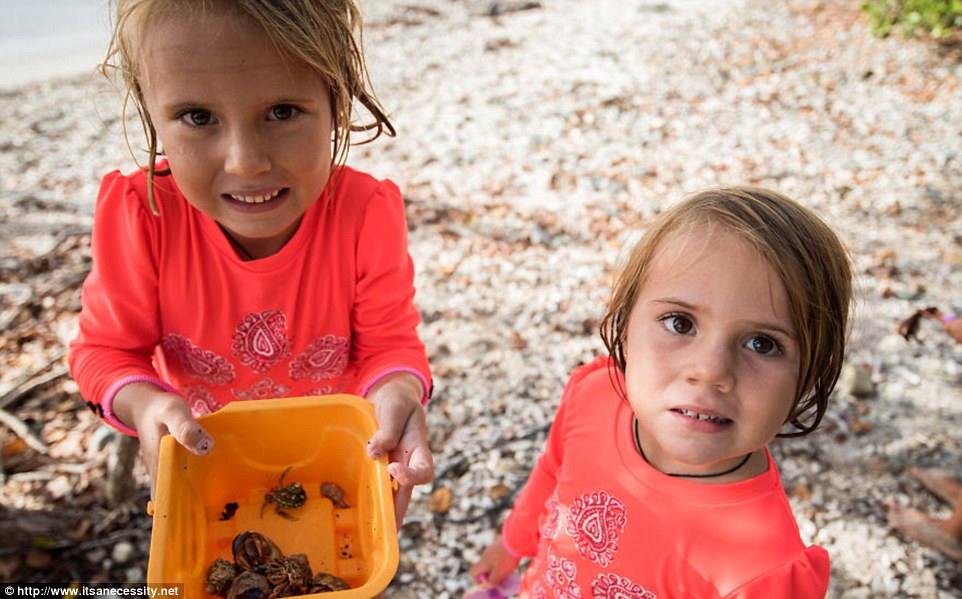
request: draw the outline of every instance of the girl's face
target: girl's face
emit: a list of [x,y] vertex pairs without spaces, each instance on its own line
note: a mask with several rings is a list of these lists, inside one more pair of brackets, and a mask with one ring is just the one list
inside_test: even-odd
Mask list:
[[[667,473],[698,474],[719,473],[739,463],[745,454],[758,451],[777,435],[793,404],[799,375],[800,352],[785,289],[775,271],[750,245],[727,230],[700,227],[667,239],[656,253],[650,271],[630,315],[626,341],[626,384],[629,401],[639,423],[639,434],[646,457],[656,468]],[[759,452],[739,474],[764,471],[767,460]]]
[[331,166],[332,113],[328,87],[322,77],[302,62],[285,58],[272,44],[263,29],[250,20],[233,16],[215,8],[198,18],[176,15],[162,17],[151,27],[142,47],[144,77],[140,80],[146,105],[178,186],[192,205],[215,220],[254,258],[274,254],[290,238],[308,207],[318,198],[328,180]]

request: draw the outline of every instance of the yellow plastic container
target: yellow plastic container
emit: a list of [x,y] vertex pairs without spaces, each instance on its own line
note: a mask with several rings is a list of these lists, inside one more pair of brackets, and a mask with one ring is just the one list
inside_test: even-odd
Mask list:
[[[156,494],[153,504],[153,526],[147,579],[149,583],[184,583],[186,597],[211,597],[203,589],[208,566],[218,557],[232,561],[232,540],[243,531],[261,532],[275,542],[284,554],[306,553],[313,572],[328,572],[351,584],[351,590],[302,596],[321,599],[371,598],[388,586],[397,568],[399,555],[391,482],[385,457],[374,461],[365,454],[366,443],[377,429],[373,408],[368,401],[350,394],[230,403],[218,412],[198,419],[215,440],[214,448],[208,456],[193,456],[168,435],[162,440]],[[301,483],[308,499],[301,507],[285,511],[297,520],[289,520],[276,513],[274,503],[263,506],[266,493],[278,486],[280,475],[289,468],[282,484]],[[344,490],[348,508],[340,509],[321,494],[320,485],[333,481]],[[238,508],[227,518],[232,503]]]

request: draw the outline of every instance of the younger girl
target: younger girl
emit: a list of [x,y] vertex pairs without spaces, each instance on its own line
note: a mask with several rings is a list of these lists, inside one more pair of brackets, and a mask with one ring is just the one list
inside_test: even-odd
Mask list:
[[[356,37],[361,15],[353,0],[118,0],[115,4],[115,29],[105,69],[115,67],[142,119],[150,156],[145,169],[130,174],[110,173],[104,179],[97,202],[92,248],[94,266],[84,286],[78,337],[71,343],[70,368],[91,408],[117,429],[139,437],[153,491],[161,436],[169,433],[195,455],[210,452],[213,440],[194,419],[233,401],[346,392],[365,395],[374,405],[380,428],[369,443],[369,455],[391,454],[389,470],[402,486],[395,498],[399,522],[414,486],[434,477],[423,412],[431,387],[428,363],[416,330],[421,319],[413,303],[413,266],[409,256],[403,202],[397,186],[343,166],[353,130],[374,130],[373,136],[395,133],[369,88],[362,50]],[[357,104],[373,115],[373,124],[363,127],[354,123]]]
[[523,577],[521,597],[748,598],[825,597],[830,563],[824,548],[804,546],[767,444],[788,424],[795,430],[782,437],[812,433],[822,418],[842,364],[852,284],[847,253],[830,229],[813,214],[788,198],[758,188],[732,188],[701,192],[662,214],[635,248],[615,285],[601,334],[611,355],[574,370],[566,388],[544,452],[504,524],[502,538],[488,548],[470,571],[475,580],[495,584],[525,556],[534,558]]

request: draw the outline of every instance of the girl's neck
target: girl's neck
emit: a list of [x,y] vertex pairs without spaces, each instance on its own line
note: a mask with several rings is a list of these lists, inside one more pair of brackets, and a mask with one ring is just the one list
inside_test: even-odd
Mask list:
[[254,239],[239,237],[218,223],[218,225],[239,258],[244,261],[250,261],[269,257],[279,252],[290,240],[296,232],[300,223],[300,219],[290,230],[282,235],[264,239]]
[[635,448],[639,454],[650,466],[671,477],[711,484],[730,484],[745,480],[766,472],[768,468],[767,452],[763,449],[754,451],[727,462],[710,471],[701,471],[687,470],[680,468],[676,471],[661,467],[650,459],[644,449],[639,425],[636,417],[632,414],[631,423],[631,433]]

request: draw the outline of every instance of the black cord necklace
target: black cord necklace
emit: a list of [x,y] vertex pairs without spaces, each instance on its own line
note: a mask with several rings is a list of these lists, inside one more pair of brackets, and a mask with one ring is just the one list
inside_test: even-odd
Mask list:
[[[743,467],[751,457],[753,452],[749,452],[740,462],[733,467],[719,473],[703,474],[663,473],[672,477],[699,478],[712,478],[724,476],[732,473]],[[635,447],[643,459],[650,465],[650,461],[646,457],[641,445],[637,419],[633,414],[632,419],[632,431]]]

